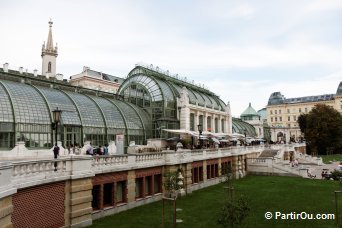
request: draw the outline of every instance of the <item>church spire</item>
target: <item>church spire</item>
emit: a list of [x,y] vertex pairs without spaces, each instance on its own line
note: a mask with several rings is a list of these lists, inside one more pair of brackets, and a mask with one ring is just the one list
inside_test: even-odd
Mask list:
[[46,49],[49,50],[53,50],[53,45],[52,30],[52,25],[53,23],[51,19],[50,20],[48,23],[49,23],[49,30],[47,42]]
[[49,31],[46,45],[44,41],[44,43],[42,47],[42,57],[47,54],[49,55],[53,55],[57,57],[58,53],[57,48],[57,43],[55,47],[53,47],[53,43],[52,30],[52,25],[53,23],[51,19],[50,20],[48,23],[49,25]]
[[44,75],[48,77],[54,77],[56,74],[56,58],[58,54],[57,43],[55,47],[53,46],[52,29],[52,25],[53,23],[51,19],[50,20],[48,23],[49,25],[49,31],[48,35],[47,42],[42,45],[42,55],[41,53],[42,59],[42,75]]

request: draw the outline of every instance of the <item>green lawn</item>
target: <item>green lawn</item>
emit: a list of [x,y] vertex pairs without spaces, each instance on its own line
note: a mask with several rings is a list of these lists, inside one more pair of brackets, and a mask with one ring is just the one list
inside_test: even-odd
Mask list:
[[[251,210],[249,215],[244,222],[244,227],[332,227],[336,224],[336,220],[266,220],[264,216],[265,212],[278,212],[287,213],[294,212],[298,213],[304,211],[308,213],[334,213],[335,209],[334,198],[334,190],[341,190],[341,184],[333,181],[319,180],[314,180],[291,177],[250,176],[234,182],[235,195],[244,194],[249,199]],[[227,194],[223,188],[223,184],[218,185],[199,190],[177,200],[177,208],[181,208],[184,210],[179,212],[177,217],[185,221],[176,227],[206,227],[213,228],[218,227],[217,220],[218,214]],[[154,227],[161,227],[162,201],[139,207],[108,217],[94,221],[93,227]],[[340,207],[339,210],[342,214],[342,193],[339,202]]]
[[323,162],[327,164],[331,161],[334,162],[338,161],[342,161],[342,154],[335,154],[333,155],[321,155],[318,157],[322,157]]

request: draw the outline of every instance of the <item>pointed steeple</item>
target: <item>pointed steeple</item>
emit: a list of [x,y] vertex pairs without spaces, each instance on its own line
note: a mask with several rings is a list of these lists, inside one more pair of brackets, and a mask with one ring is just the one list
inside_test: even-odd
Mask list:
[[56,73],[56,58],[58,55],[57,43],[55,47],[53,46],[52,29],[52,25],[53,23],[51,19],[48,23],[49,25],[49,30],[48,35],[47,42],[42,45],[42,55],[41,53],[42,59],[42,75],[44,75],[48,77],[55,77]]
[[49,22],[48,21],[49,25],[49,30],[47,42],[46,49],[49,50],[53,50],[53,44],[52,31],[52,27],[53,21],[52,23],[51,18]]
[[42,47],[42,56],[46,54],[48,54],[53,55],[57,57],[58,53],[57,52],[57,43],[55,47],[53,47],[53,42],[52,31],[52,27],[53,23],[51,19],[50,20],[48,23],[49,25],[49,31],[46,45],[44,41],[44,43]]

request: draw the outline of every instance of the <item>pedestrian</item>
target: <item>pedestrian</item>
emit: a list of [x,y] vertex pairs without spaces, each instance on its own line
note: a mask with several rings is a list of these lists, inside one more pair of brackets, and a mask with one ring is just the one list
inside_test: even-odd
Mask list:
[[53,149],[54,155],[54,159],[57,159],[58,155],[59,157],[59,152],[60,148],[56,145],[58,144],[56,143]]
[[88,148],[86,152],[86,154],[91,155],[95,154],[94,153],[93,148],[91,143],[90,143]]
[[[56,145],[58,144],[56,143],[54,148],[53,149],[54,155],[54,159],[57,159],[58,155],[59,157],[59,152],[60,148]],[[56,173],[57,169],[57,161],[55,161],[54,164],[54,170]]]
[[108,156],[109,155],[108,150],[108,144],[105,144],[104,149],[104,155]]

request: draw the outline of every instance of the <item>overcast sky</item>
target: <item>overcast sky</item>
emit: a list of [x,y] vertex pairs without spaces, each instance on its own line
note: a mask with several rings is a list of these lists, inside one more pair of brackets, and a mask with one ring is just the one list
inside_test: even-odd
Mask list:
[[82,71],[83,66],[88,66],[92,69],[124,78],[136,63],[141,62],[154,65],[199,83],[203,83],[219,96],[225,102],[230,101],[233,115],[238,116],[247,108],[249,101],[257,111],[266,106],[271,92],[280,91],[286,98],[335,93],[342,78],[342,0],[325,0],[243,1],[226,0],[222,1],[176,0],[163,1],[159,0],[93,1],[44,1],[0,1],[0,64],[8,62],[11,68],[22,66],[31,72],[35,69],[41,70],[41,46],[47,38],[49,18],[53,19],[53,41],[58,43],[57,73],[63,73],[65,78]]

